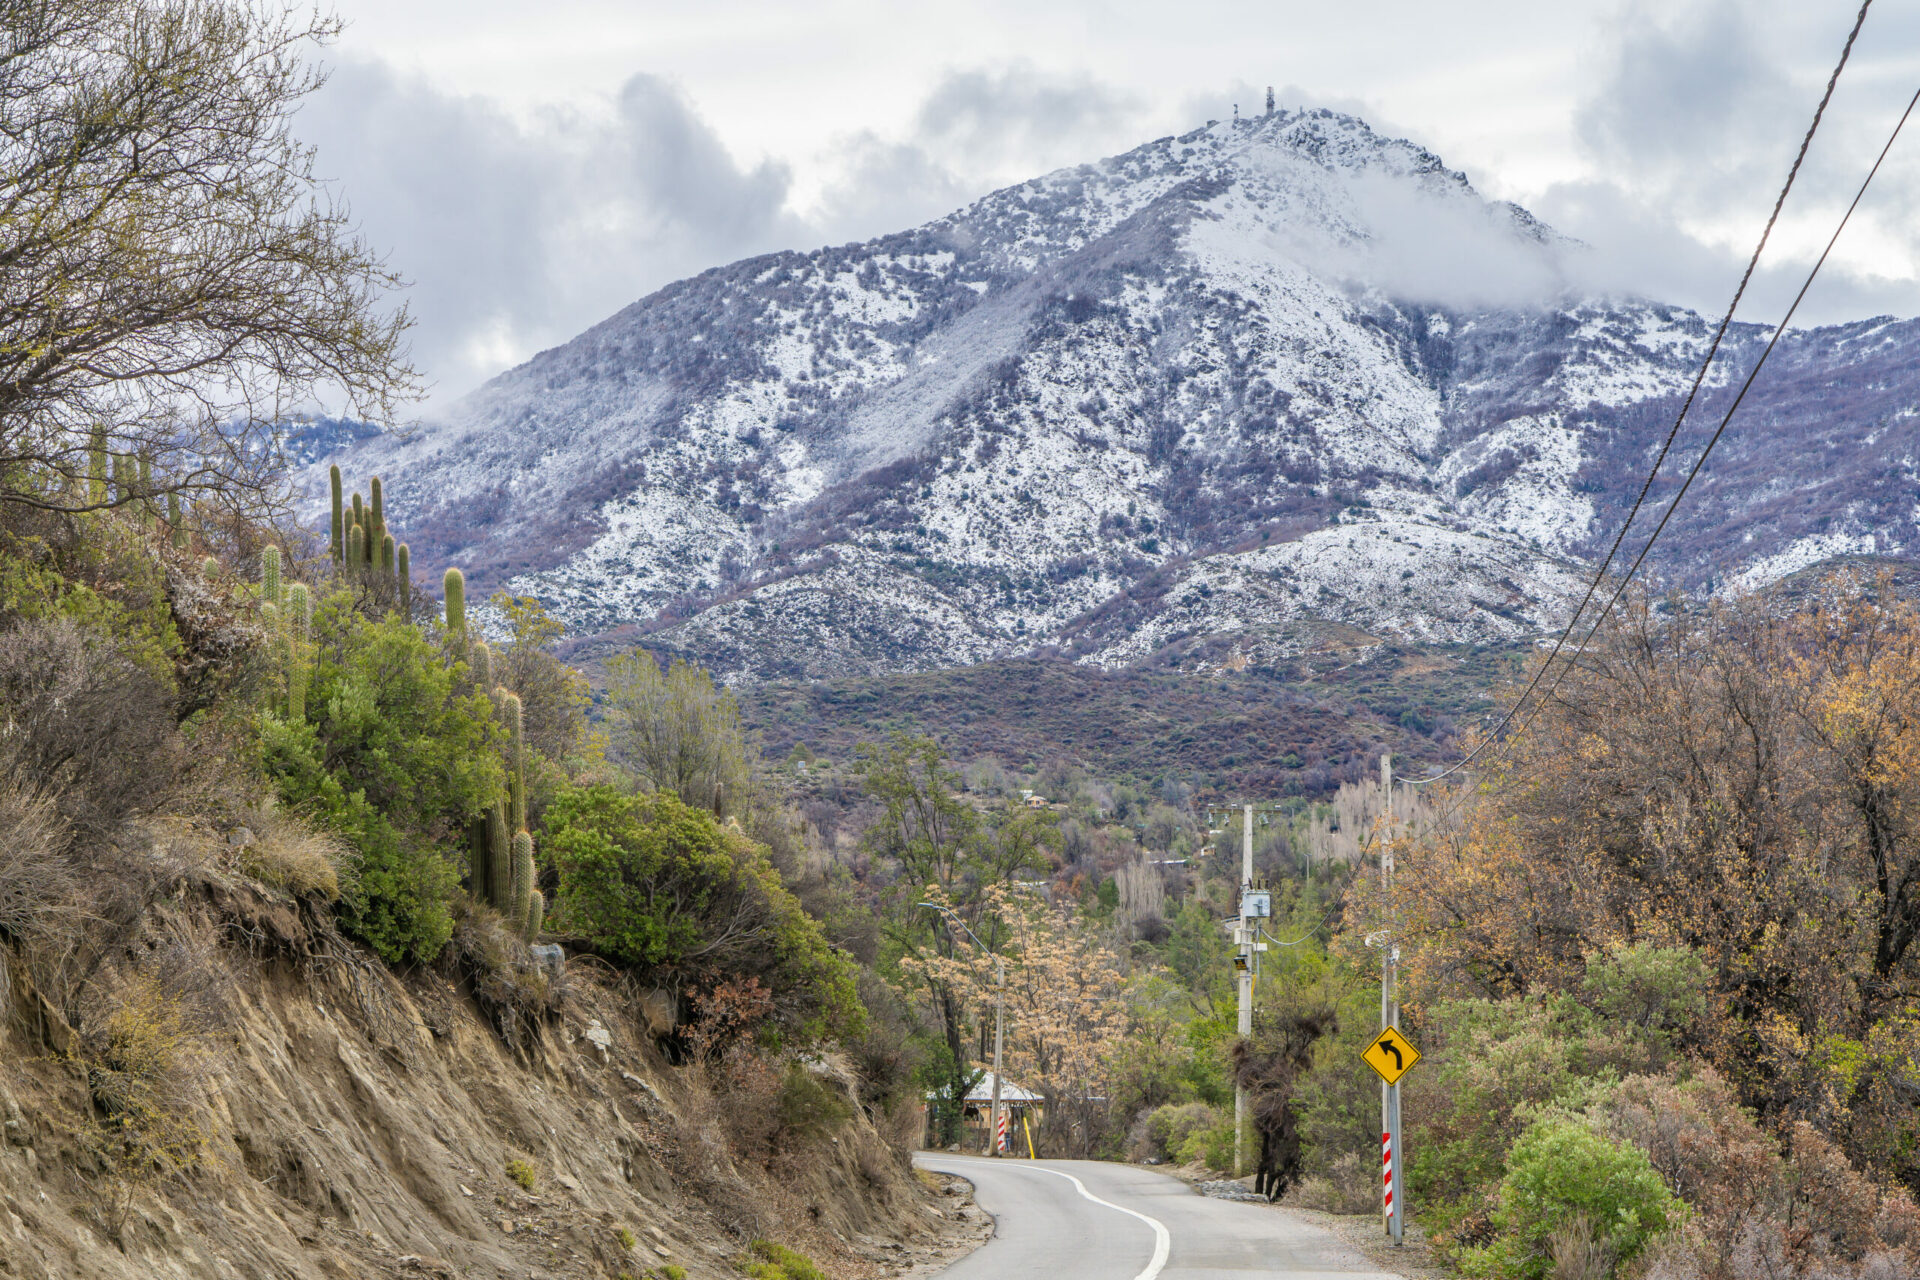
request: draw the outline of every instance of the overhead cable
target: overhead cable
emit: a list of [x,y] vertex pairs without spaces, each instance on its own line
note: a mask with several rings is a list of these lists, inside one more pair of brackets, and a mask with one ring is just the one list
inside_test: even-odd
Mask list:
[[[1467,756],[1443,770],[1428,777],[1406,780],[1410,786],[1424,786],[1437,782],[1466,767],[1491,746],[1508,740],[1503,734],[1538,688],[1549,670],[1553,668],[1563,649],[1598,590],[1644,503],[1661,467],[1664,463],[1718,353],[1751,280],[1763,251],[1768,243],[1784,204],[1796,181],[1811,143],[1820,126],[1870,8],[1872,0],[1863,0],[1826,87],[1754,250],[1750,257],[1737,288],[1717,327],[1681,407],[1608,553],[1596,569],[1580,603],[1555,641],[1545,661],[1538,666],[1529,682],[1495,726]],[[1621,583],[1621,591],[1640,566],[1652,544],[1651,538]],[[1591,628],[1574,653],[1576,659],[1594,633]],[[1817,264],[1800,291],[1802,297],[1820,268]],[[1747,381],[1748,387],[1766,359],[1764,353]],[[1597,616],[1603,619],[1621,594],[1617,590],[1607,609]],[[1688,484],[1706,458],[1704,453],[1688,478]],[[1724,418],[1713,438],[1716,442],[1727,423]],[[1897,136],[1906,119],[1904,114],[1892,135]],[[1673,509],[1671,504],[1659,527],[1663,528]],[[1880,164],[1877,160],[1873,172],[1877,172]],[[1774,341],[1778,340],[1779,330],[1775,330]],[[1871,181],[1873,175],[1870,171],[1867,181]],[[1799,298],[1795,299],[1794,308],[1798,306]],[[1553,688],[1559,687],[1557,677]],[[1893,143],[1890,136],[1887,148]],[[1883,148],[1881,159],[1887,154]],[[1788,319],[1794,314],[1790,308]],[[1726,418],[1732,417],[1730,408]],[[1739,407],[1737,398],[1733,407]],[[1713,448],[1710,441],[1707,452]],[[1855,206],[1860,199],[1856,194]],[[1864,194],[1866,183],[1860,190]],[[1819,260],[1824,263],[1826,254]],[[1771,342],[1766,351],[1771,352]],[[1741,397],[1746,393],[1743,386]],[[1599,625],[1596,618],[1594,629]],[[1657,528],[1654,537],[1659,537]],[[1846,224],[1843,217],[1841,227]],[[1562,677],[1566,668],[1562,666]],[[1853,211],[1850,205],[1848,215]],[[1683,485],[1681,495],[1686,491]]]

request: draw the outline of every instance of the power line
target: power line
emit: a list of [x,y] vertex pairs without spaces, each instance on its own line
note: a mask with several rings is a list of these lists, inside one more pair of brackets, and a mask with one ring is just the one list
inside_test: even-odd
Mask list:
[[[1819,257],[1741,388],[1627,573],[1576,649],[1576,659],[1591,640],[1602,620],[1610,614],[1699,473],[1784,332],[1907,121],[1920,103],[1920,90],[1916,90],[1896,124],[1886,143]],[[1551,697],[1574,663],[1569,659],[1546,695]]]
[[[1731,301],[1717,327],[1714,335],[1680,409],[1634,501],[1627,517],[1606,556],[1597,568],[1580,603],[1556,640],[1545,661],[1537,668],[1529,683],[1495,726],[1467,756],[1440,772],[1425,778],[1408,780],[1408,786],[1425,786],[1441,780],[1471,764],[1481,753],[1497,743],[1508,741],[1502,735],[1538,688],[1548,671],[1552,668],[1598,590],[1644,503],[1661,467],[1664,463],[1718,353],[1773,230],[1785,202],[1794,185],[1814,136],[1821,124],[1840,77],[1850,58],[1851,53],[1873,0],[1864,0],[1852,27],[1784,183]],[[1621,591],[1640,566],[1652,544],[1651,538],[1621,583]],[[1747,380],[1748,387],[1773,347],[1770,343]],[[1597,620],[1573,655],[1578,657],[1598,626]],[[1674,510],[1671,504],[1654,535],[1656,539]],[[1817,264],[1800,291],[1802,297],[1820,268]],[[1604,618],[1620,597],[1617,590],[1607,607],[1598,617]],[[1707,456],[1704,452],[1687,479],[1688,485]],[[1907,118],[1904,114],[1887,144],[1889,148]],[[1713,438],[1716,442],[1727,423],[1724,418]],[[1674,506],[1687,489],[1684,485],[1674,501]],[[1869,183],[1880,164],[1876,161],[1873,171],[1868,176]],[[1559,682],[1557,677],[1553,688],[1557,690]],[[1824,263],[1826,256],[1824,252],[1819,262]],[[1863,183],[1860,194],[1864,194],[1866,184]],[[1738,408],[1739,399],[1735,400],[1733,408]],[[1776,330],[1774,337],[1776,342],[1780,331]],[[1799,298],[1795,299],[1794,308],[1798,306]],[[1854,203],[1858,203],[1860,196],[1856,195]],[[1731,417],[1732,409],[1728,410],[1727,418]],[[1787,319],[1794,313],[1790,308]],[[1887,154],[1883,148],[1881,159]],[[1711,452],[1711,441],[1706,451]],[[1567,667],[1562,667],[1562,678]],[[1844,229],[1846,218],[1840,224]],[[1743,386],[1741,398],[1746,394]],[[1848,216],[1853,212],[1850,205]],[[1835,240],[1839,233],[1836,229]]]

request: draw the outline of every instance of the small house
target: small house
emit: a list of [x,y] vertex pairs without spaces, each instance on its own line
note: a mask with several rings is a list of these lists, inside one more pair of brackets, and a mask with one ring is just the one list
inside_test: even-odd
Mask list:
[[[963,1106],[961,1151],[982,1152],[986,1150],[993,1099],[994,1077],[990,1071],[981,1073],[981,1078],[968,1092]],[[1043,1100],[1041,1096],[1010,1081],[1001,1084],[1001,1104],[1009,1116],[1009,1146],[1024,1145],[1024,1140],[1019,1138],[1023,1128],[1022,1122],[1031,1115],[1034,1124],[1038,1124],[1038,1110]],[[944,1100],[941,1093],[931,1092],[926,1095],[924,1107],[923,1143],[930,1148],[937,1142],[936,1108]]]

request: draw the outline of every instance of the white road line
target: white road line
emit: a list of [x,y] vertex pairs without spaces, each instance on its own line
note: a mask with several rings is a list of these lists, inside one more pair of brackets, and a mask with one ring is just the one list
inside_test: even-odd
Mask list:
[[1101,1198],[1091,1193],[1080,1179],[1064,1172],[1035,1165],[1008,1164],[1013,1169],[1046,1173],[1064,1178],[1072,1183],[1082,1197],[1094,1203],[1136,1218],[1145,1223],[1154,1231],[1155,1247],[1150,1263],[1132,1280],[1155,1280],[1167,1262],[1170,1250],[1170,1235],[1165,1226],[1152,1217]]

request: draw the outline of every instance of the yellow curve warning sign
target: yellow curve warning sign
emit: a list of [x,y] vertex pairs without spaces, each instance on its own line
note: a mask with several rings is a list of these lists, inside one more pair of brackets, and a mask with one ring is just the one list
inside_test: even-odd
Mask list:
[[1422,1057],[1416,1048],[1396,1029],[1389,1028],[1382,1031],[1363,1052],[1363,1058],[1387,1084],[1396,1084]]

